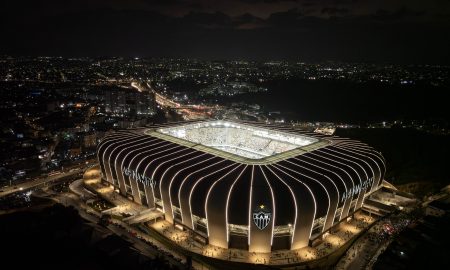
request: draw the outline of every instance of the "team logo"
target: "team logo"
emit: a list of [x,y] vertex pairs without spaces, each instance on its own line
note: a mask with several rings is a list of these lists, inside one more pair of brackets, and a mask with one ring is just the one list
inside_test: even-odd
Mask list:
[[271,217],[271,213],[270,213],[269,209],[266,208],[265,205],[261,205],[256,209],[254,210],[253,215],[253,220],[256,226],[261,230],[265,229],[268,225],[270,221]]

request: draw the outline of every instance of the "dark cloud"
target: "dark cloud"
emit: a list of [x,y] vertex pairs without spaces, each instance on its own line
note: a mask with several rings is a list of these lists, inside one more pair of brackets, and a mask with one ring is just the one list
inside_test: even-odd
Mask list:
[[377,10],[375,14],[372,15],[373,18],[377,20],[388,21],[392,20],[413,19],[418,19],[416,18],[422,16],[426,15],[426,11],[414,11],[404,7],[400,8],[400,9],[392,11],[381,9]]
[[254,4],[267,3],[272,3],[289,2],[298,2],[298,0],[237,0],[240,2],[250,3]]
[[254,29],[266,27],[266,20],[260,18],[253,15],[249,13],[245,13],[245,14],[233,18],[233,23],[235,28],[238,29]]
[[331,16],[340,15],[344,15],[349,13],[349,10],[345,8],[327,7],[326,7],[321,10],[322,15],[323,14],[327,14]]
[[304,7],[310,7],[315,6],[318,4],[314,1],[310,1],[312,2],[303,2],[302,5]]
[[411,0],[411,5],[393,5],[391,1],[382,1],[385,5],[378,5],[362,0],[353,5],[351,1],[278,1],[264,1],[260,4],[252,4],[247,1],[230,0],[226,2],[210,1],[164,1],[132,0],[126,1],[112,0],[107,2],[99,0],[38,0],[32,1],[20,0],[0,2],[0,30],[2,34],[0,49],[1,54],[88,56],[101,55],[191,57],[214,59],[232,58],[271,59],[300,59],[306,61],[327,60],[417,62],[450,62],[448,51],[450,44],[450,21],[447,6],[443,3],[438,12]]
[[184,5],[190,3],[190,1],[182,0],[143,0],[141,1],[151,6],[164,6],[169,5],[167,6],[180,5]]
[[272,25],[276,25],[278,26],[291,28],[291,27],[296,25],[298,21],[304,17],[303,13],[298,9],[292,9],[287,11],[281,12],[277,12],[270,15],[270,17],[266,20]]

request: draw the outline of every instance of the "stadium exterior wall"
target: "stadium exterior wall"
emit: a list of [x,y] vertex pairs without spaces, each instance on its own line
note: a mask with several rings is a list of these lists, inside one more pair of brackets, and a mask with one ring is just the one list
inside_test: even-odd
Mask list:
[[[131,196],[136,203],[163,211],[166,221],[179,224],[202,235],[213,245],[225,248],[241,246],[244,238],[250,252],[269,252],[274,249],[274,239],[278,241],[277,248],[297,249],[308,245],[312,237],[325,231],[361,207],[365,196],[374,191],[380,186],[385,173],[385,161],[382,155],[364,143],[352,140],[295,130],[288,126],[241,122],[250,125],[317,138],[328,143],[322,146],[298,155],[266,164],[241,163],[215,155],[213,151],[202,151],[150,135],[148,131],[165,126],[158,126],[142,129],[118,131],[105,137],[98,146],[97,156],[101,169],[103,180],[115,186],[123,196]],[[288,238],[288,241],[279,240]]]

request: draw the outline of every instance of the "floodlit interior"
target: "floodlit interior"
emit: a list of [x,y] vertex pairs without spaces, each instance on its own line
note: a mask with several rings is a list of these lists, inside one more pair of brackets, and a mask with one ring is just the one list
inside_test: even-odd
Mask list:
[[158,132],[189,141],[207,146],[250,159],[258,159],[282,153],[296,148],[305,146],[317,142],[317,139],[300,135],[272,130],[228,121],[212,121],[185,125],[168,128],[162,128],[157,130]]

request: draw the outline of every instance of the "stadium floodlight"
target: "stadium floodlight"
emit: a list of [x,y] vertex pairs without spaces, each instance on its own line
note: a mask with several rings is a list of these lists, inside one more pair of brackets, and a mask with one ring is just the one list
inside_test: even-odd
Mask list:
[[298,134],[274,130],[270,130],[258,127],[226,121],[215,121],[211,122],[205,122],[157,129],[157,132],[175,137],[181,139],[213,148],[246,158],[253,159],[259,159],[289,151],[294,149],[312,144],[318,141],[318,139]]

